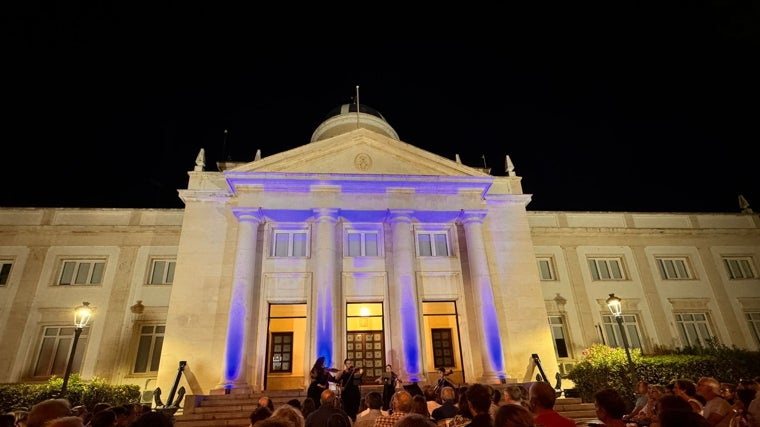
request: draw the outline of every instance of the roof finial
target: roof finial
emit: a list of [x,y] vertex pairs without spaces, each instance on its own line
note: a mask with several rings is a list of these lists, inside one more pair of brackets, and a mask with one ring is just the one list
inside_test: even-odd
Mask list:
[[508,176],[516,176],[515,169],[509,155],[506,155],[505,164],[505,172],[507,172]]
[[739,195],[738,197],[739,203],[740,208],[742,213],[746,213],[749,214],[754,213],[752,209],[750,207],[749,202],[745,199],[743,195]]
[[254,161],[262,160],[261,159],[261,150],[259,149],[257,149],[255,154]]
[[194,171],[204,171],[205,165],[205,149],[201,148],[196,158],[195,163]]
[[456,163],[461,164],[462,164],[461,159],[459,155],[460,154],[455,154],[455,159]]

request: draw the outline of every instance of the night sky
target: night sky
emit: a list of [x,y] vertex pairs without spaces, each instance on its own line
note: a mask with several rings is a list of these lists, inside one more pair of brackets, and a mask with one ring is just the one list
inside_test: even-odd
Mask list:
[[62,3],[49,10],[41,5],[19,5],[4,18],[9,34],[3,42],[3,131],[0,206],[182,208],[176,191],[185,187],[199,150],[204,147],[208,171],[220,160],[251,161],[258,148],[264,157],[306,144],[329,110],[352,99],[359,84],[360,102],[381,111],[403,141],[453,160],[458,153],[465,164],[491,167],[493,175],[504,175],[504,157],[509,154],[526,192],[532,195],[529,211],[739,212],[738,195],[742,193],[756,211],[760,211],[758,152],[760,116],[760,11],[749,2],[719,1],[693,5],[624,10],[557,10],[550,16],[535,10],[501,14],[497,24],[439,22],[428,32],[411,36],[399,30],[402,23],[324,22],[273,28],[267,17],[233,10],[209,10],[187,6],[180,13],[168,6],[155,6],[149,13],[131,5],[88,6],[85,2]]

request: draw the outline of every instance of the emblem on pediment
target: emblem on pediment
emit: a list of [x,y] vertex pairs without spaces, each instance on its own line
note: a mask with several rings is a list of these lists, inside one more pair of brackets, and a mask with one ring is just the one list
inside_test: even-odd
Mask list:
[[364,153],[360,153],[356,155],[354,160],[354,164],[357,169],[363,171],[369,170],[372,166],[372,158],[368,154]]

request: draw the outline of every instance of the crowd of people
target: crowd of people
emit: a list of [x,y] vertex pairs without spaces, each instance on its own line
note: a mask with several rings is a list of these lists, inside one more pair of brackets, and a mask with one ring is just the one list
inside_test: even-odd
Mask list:
[[170,427],[174,425],[173,415],[166,412],[153,410],[150,405],[146,406],[139,404],[111,405],[105,402],[96,404],[91,409],[81,405],[72,407],[70,401],[65,398],[47,399],[29,408],[18,408],[4,414],[0,415],[0,427]]
[[[411,393],[403,388],[396,388],[387,407],[380,392],[370,390],[354,409],[355,399],[344,400],[327,386],[320,394],[318,403],[310,396],[303,401],[288,402],[293,406],[302,408],[302,421],[291,425],[282,420],[275,426],[265,424],[252,412],[250,427],[510,427],[575,427],[579,421],[566,417],[554,409],[557,398],[557,390],[547,382],[534,382],[527,388],[521,385],[510,385],[500,389],[487,384],[472,384],[453,387],[449,384],[426,385],[419,393]],[[760,384],[755,380],[742,380],[735,384],[721,383],[711,377],[702,377],[695,381],[681,378],[665,385],[651,384],[641,381],[637,385],[635,407],[629,412],[626,399],[617,391],[611,388],[600,390],[594,395],[595,420],[585,420],[589,426],[628,427],[760,427]]]

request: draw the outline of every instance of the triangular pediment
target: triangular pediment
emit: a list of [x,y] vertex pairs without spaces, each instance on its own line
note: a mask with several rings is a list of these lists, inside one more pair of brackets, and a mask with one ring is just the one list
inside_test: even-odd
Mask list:
[[268,156],[236,167],[228,172],[267,172],[312,173],[362,174],[397,175],[473,176],[490,176],[482,171],[418,148],[412,145],[363,128],[355,130],[330,138],[313,142],[296,148]]

